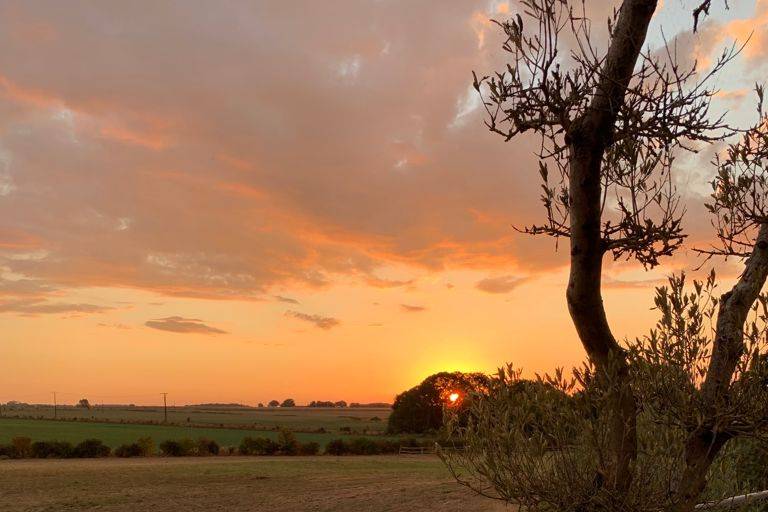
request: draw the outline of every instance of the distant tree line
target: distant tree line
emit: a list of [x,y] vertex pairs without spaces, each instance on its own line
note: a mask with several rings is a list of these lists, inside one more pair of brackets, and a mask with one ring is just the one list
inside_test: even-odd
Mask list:
[[[364,403],[355,402],[349,403],[344,400],[335,401],[327,400],[312,400],[306,407],[317,408],[388,408],[392,407],[392,404],[382,402]],[[297,407],[295,400],[291,398],[288,398],[282,401],[276,400],[272,400],[267,403],[267,407]],[[264,407],[264,403],[259,403],[258,406],[260,408]]]
[[308,407],[315,408],[344,408],[348,407],[347,402],[343,400],[339,401],[316,401],[312,400],[308,405]]

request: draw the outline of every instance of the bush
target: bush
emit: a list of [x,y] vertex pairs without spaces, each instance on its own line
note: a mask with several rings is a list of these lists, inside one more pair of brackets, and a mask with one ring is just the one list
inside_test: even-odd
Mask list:
[[16,452],[12,444],[0,444],[0,459],[3,460],[11,458],[16,458]]
[[220,446],[216,441],[204,438],[200,438],[197,443],[196,452],[198,456],[218,455],[220,451]]
[[102,440],[96,439],[87,439],[76,445],[72,452],[72,457],[81,458],[92,458],[105,457],[110,455],[111,451],[110,447],[103,444]]
[[138,457],[143,456],[142,447],[137,443],[133,443],[129,444],[124,444],[115,449],[114,456],[126,458],[131,457]]
[[159,445],[162,454],[166,456],[178,457],[183,456],[189,456],[195,451],[196,443],[190,439],[183,439],[181,440],[166,440]]
[[27,458],[31,457],[32,453],[32,440],[28,437],[14,437],[11,442],[15,452],[14,457],[17,458]]
[[[330,455],[373,455],[398,453],[401,443],[392,440],[384,439],[375,439],[363,437],[357,437],[349,440],[337,439],[330,441],[325,448],[325,454]],[[407,446],[421,446],[425,443],[412,439],[403,441],[402,445]]]
[[298,448],[299,455],[318,455],[320,446],[317,442],[308,442],[306,443],[301,443]]
[[370,439],[360,437],[362,438],[356,438],[350,441],[349,446],[349,450],[351,454],[358,455],[375,455],[380,453],[379,448],[376,442]]
[[349,447],[347,443],[342,439],[334,439],[327,444],[325,448],[325,453],[329,455],[333,455],[340,456],[349,453]]
[[137,440],[136,444],[140,447],[141,451],[140,455],[146,457],[151,456],[155,454],[155,445],[154,440],[150,437],[142,437]]
[[155,451],[155,447],[153,439],[149,437],[143,437],[138,439],[135,443],[124,444],[115,449],[114,455],[118,457],[146,457],[154,455]]
[[383,439],[385,440],[377,440],[376,442],[379,449],[379,454],[394,454],[399,452],[400,443],[394,441]]
[[278,444],[270,439],[264,438],[256,438],[246,437],[241,441],[239,448],[239,453],[243,455],[274,455],[279,449]]
[[278,436],[278,440],[277,442],[280,452],[285,455],[294,455],[298,454],[299,449],[299,445],[298,441],[293,433],[289,431],[285,430],[281,430]]
[[758,439],[743,438],[732,440],[720,455],[713,469],[708,486],[712,494],[718,497],[759,491],[768,488],[768,445]]
[[73,450],[72,444],[68,442],[58,441],[39,441],[31,443],[31,455],[35,458],[68,458],[72,456]]

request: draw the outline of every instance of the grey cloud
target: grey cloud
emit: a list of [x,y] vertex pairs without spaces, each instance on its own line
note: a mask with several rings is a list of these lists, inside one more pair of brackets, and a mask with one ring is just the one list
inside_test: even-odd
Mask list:
[[278,301],[280,302],[294,304],[299,304],[301,303],[297,300],[293,298],[279,295],[274,295],[273,297]]
[[374,276],[370,276],[366,278],[366,283],[370,286],[378,288],[394,288],[399,287],[408,286],[414,283],[414,279],[406,280],[395,280],[380,278]]
[[152,320],[145,322],[146,326],[154,329],[178,333],[187,333],[213,335],[222,334],[226,334],[226,331],[207,325],[200,319],[194,319],[177,316],[172,316],[164,318]]
[[43,314],[86,314],[101,313],[113,309],[110,307],[84,303],[71,303],[51,302],[38,298],[32,298],[30,299],[19,299],[0,301],[0,313],[15,313],[32,316]]
[[508,293],[515,289],[526,281],[527,278],[509,275],[490,278],[486,278],[476,283],[476,288],[487,293],[500,294]]
[[308,314],[295,311],[287,311],[284,315],[291,317],[313,324],[317,327],[324,330],[329,330],[341,324],[338,319],[331,317],[327,317],[315,314]]

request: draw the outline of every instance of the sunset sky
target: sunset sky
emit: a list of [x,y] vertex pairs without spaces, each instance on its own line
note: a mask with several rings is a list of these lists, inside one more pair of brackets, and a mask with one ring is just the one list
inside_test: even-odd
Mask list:
[[[511,228],[541,219],[533,138],[505,142],[485,130],[479,100],[470,87],[473,69],[482,75],[503,67],[502,37],[490,22],[516,12],[515,2],[405,0],[104,2],[0,1],[0,401],[49,402],[54,389],[62,402],[158,403],[164,391],[175,404],[218,401],[253,403],[292,397],[298,400],[392,401],[393,395],[438,370],[487,371],[512,361],[529,374],[578,363],[583,356],[564,303],[567,242],[523,237]],[[736,0],[726,12],[720,3],[694,38],[689,1],[666,0],[651,29],[650,47],[677,40],[679,54],[706,65],[727,45],[754,32],[744,52],[716,81],[721,90],[714,111],[730,110],[729,120],[744,127],[754,116],[753,85],[768,76],[768,0]],[[606,267],[606,304],[617,337],[641,335],[653,325],[652,286],[669,271],[694,268],[701,263],[689,250],[651,274],[625,262]],[[702,204],[713,171],[708,162],[716,148],[704,148],[700,154],[679,159],[677,178],[688,204],[689,248],[711,236]],[[614,1],[587,0],[598,35]]]

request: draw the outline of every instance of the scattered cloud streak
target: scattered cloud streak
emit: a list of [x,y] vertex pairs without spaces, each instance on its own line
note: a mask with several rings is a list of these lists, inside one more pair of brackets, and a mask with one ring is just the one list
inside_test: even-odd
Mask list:
[[508,275],[503,276],[486,278],[476,283],[476,288],[487,293],[498,294],[503,294],[511,292],[519,286],[526,282],[527,279],[523,277]]
[[379,278],[374,276],[370,276],[366,278],[366,282],[369,286],[377,288],[394,288],[408,286],[412,285],[416,281],[412,279],[408,280],[395,280]]
[[102,313],[109,310],[114,309],[110,307],[84,303],[73,303],[51,302],[42,299],[34,298],[24,299],[16,299],[0,301],[0,313],[17,313],[22,315],[31,316],[50,314],[73,314],[71,315]]
[[310,314],[294,311],[287,311],[284,315],[306,322],[313,324],[317,327],[324,330],[329,330],[337,326],[341,323],[338,319],[331,317],[327,317],[315,314]]
[[648,290],[651,290],[655,287],[664,284],[667,280],[663,278],[639,279],[635,280],[629,279],[626,280],[618,279],[607,275],[602,278],[602,284],[603,288],[624,289],[631,289],[640,288]]
[[199,319],[186,318],[178,316],[171,316],[169,317],[146,321],[145,326],[155,329],[169,332],[180,333],[202,334],[209,335],[227,334],[226,331],[207,325],[203,321]]
[[274,295],[273,297],[279,302],[293,304],[299,304],[301,303],[297,300],[293,298],[279,295]]

